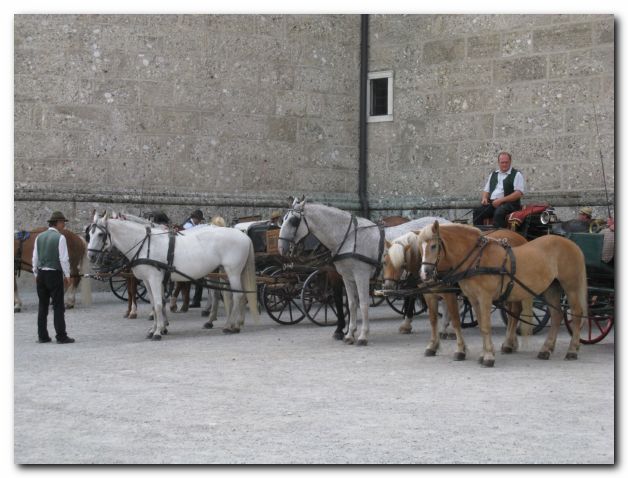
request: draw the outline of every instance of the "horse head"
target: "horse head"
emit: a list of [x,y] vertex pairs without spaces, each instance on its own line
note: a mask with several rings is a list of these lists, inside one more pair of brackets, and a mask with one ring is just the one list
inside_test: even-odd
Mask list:
[[281,255],[287,255],[291,248],[302,240],[309,232],[305,218],[305,196],[300,199],[294,198],[291,208],[286,214],[280,229],[278,244],[278,250]]
[[405,270],[406,262],[406,254],[411,246],[402,244],[397,242],[391,242],[386,239],[383,257],[383,277],[384,281],[383,285],[384,289],[392,289],[397,288]]
[[419,248],[422,258],[420,272],[421,280],[426,281],[435,280],[437,272],[437,267],[442,251],[442,242],[440,236],[440,229],[439,222],[436,221],[430,226],[423,228],[418,237],[419,243]]
[[108,213],[104,212],[101,218],[95,211],[92,223],[87,230],[85,235],[89,237],[88,246],[88,255],[90,262],[95,263],[102,260],[103,254],[110,244],[110,240],[107,226],[108,218]]

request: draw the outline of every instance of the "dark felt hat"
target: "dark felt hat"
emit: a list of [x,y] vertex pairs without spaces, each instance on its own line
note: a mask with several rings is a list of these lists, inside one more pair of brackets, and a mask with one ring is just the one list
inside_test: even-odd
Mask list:
[[68,221],[65,217],[62,212],[58,211],[54,211],[51,216],[48,222],[53,223],[60,221],[68,222]]

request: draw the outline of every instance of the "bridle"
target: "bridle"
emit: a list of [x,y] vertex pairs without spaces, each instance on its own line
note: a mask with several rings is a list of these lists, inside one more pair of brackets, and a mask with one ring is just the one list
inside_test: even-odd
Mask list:
[[[296,244],[302,240],[310,233],[310,229],[306,219],[304,211],[300,210],[290,209],[286,215],[286,218],[289,213],[292,213],[292,215],[287,221],[284,217],[284,223],[286,223],[293,227],[294,227],[294,233],[291,239],[285,237],[279,236],[278,240],[283,241],[289,244],[290,248],[293,248]],[[302,221],[303,221],[307,230],[307,234],[305,234],[301,240],[295,241],[296,236],[300,225]]]
[[[421,265],[421,269],[424,266],[428,266],[432,267],[431,273],[430,275],[430,279],[435,279],[438,271],[438,265],[441,259],[444,255],[445,248],[442,240],[439,233],[435,234],[435,239],[438,249],[436,254],[436,258],[434,262],[430,262],[422,260]],[[424,255],[421,256],[424,257]]]

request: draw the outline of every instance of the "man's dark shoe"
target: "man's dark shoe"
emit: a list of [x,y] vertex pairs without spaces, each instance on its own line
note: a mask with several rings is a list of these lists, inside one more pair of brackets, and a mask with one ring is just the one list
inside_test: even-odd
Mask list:
[[74,343],[75,341],[75,339],[68,337],[64,337],[66,338],[57,339],[57,343],[60,344],[65,344]]
[[189,305],[189,308],[200,308],[201,306],[201,304],[196,302],[194,302]]
[[47,338],[40,338],[38,339],[38,343],[47,343],[51,342],[51,338],[49,337]]

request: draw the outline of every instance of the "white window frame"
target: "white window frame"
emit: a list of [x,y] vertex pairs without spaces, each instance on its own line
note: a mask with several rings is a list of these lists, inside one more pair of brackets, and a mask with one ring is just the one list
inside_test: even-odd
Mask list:
[[[374,72],[368,73],[367,78],[368,82],[367,93],[367,122],[380,122],[393,121],[393,79],[394,77],[392,69],[386,71]],[[387,107],[388,115],[381,115],[371,116],[371,91],[372,89],[371,80],[377,79],[381,79],[386,77],[388,81],[387,87],[388,97]]]

